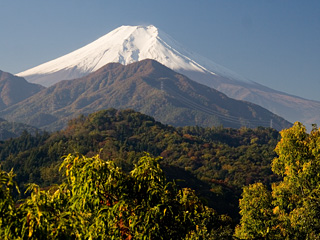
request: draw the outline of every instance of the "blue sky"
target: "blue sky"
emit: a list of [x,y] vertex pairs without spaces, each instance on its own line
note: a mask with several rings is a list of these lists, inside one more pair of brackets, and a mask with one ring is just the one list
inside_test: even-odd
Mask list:
[[161,29],[189,49],[202,55],[228,68],[249,79],[269,87],[306,98],[320,101],[320,1],[316,0],[301,1],[293,0],[169,0],[156,1],[152,0],[119,0],[115,1],[101,0],[57,0],[53,1],[33,0],[0,0],[0,70],[12,73],[17,73],[63,55],[87,44],[121,25],[142,25],[152,24]]

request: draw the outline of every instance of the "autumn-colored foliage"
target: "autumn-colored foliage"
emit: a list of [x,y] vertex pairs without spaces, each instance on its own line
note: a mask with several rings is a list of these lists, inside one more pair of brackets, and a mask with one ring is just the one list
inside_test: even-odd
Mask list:
[[17,138],[8,140],[0,143],[0,161],[4,170],[9,171],[13,168],[16,175],[16,180],[23,194],[26,183],[37,183],[41,188],[61,183],[63,179],[58,170],[61,163],[61,156],[71,153],[79,153],[89,157],[99,154],[102,159],[114,160],[115,164],[127,172],[131,171],[145,151],[155,156],[160,156],[164,158],[159,160],[161,166],[167,174],[169,180],[176,179],[178,185],[196,190],[198,195],[206,199],[208,206],[215,208],[220,214],[228,214],[235,219],[238,215],[238,202],[243,186],[256,182],[262,182],[267,185],[281,178],[272,173],[270,163],[275,156],[274,149],[279,139],[279,134],[275,129],[261,127],[254,129],[245,128],[237,129],[218,127],[204,128],[197,126],[182,127],[178,128],[162,124],[151,117],[131,110],[125,110],[107,109],[71,120],[68,127],[64,130],[58,132],[33,135],[26,133]]

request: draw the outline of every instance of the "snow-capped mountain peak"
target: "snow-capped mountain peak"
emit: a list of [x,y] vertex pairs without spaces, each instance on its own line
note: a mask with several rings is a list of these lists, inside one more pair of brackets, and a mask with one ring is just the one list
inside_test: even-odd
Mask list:
[[204,73],[222,76],[229,78],[235,78],[239,80],[246,80],[229,70],[199,55],[190,52],[168,35],[152,25],[148,26],[122,26],[114,30],[85,46],[68,54],[25,71],[17,74],[19,76],[25,77],[28,81],[41,84],[45,86],[49,86],[61,80],[66,80],[81,77],[95,71],[110,62],[118,62],[125,65],[145,59],[153,59],[174,70],[181,73],[190,72],[195,72]]
[[154,26],[122,26],[112,31],[93,42],[81,48],[61,57],[20,73],[16,75],[26,78],[29,82],[38,83],[45,86],[50,86],[62,80],[75,79],[86,75],[97,70],[108,63],[114,62],[118,62],[125,65],[138,61],[146,59],[151,59],[155,60],[177,72],[185,75],[195,81],[208,86],[224,93],[228,96],[236,99],[248,101],[260,105],[292,122],[299,121],[305,123],[316,123],[320,124],[320,102],[308,100],[304,99],[271,89],[260,84],[250,81],[204,57],[190,51],[185,48],[168,35],[158,29]]

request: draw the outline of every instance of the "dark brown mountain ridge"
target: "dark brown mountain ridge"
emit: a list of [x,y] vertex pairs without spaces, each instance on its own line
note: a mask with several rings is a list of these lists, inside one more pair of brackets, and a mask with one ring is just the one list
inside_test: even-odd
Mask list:
[[0,112],[0,116],[7,119],[26,123],[39,127],[52,130],[60,129],[65,126],[68,120],[80,114],[88,114],[102,109],[113,108],[121,109],[130,108],[152,116],[157,120],[164,123],[176,126],[196,125],[203,126],[215,126],[220,125],[237,128],[244,126],[250,127],[263,126],[269,126],[271,122],[273,127],[280,129],[289,127],[291,123],[261,107],[251,103],[235,100],[218,91],[195,82],[184,76],[175,72],[156,61],[147,59],[124,66],[118,63],[111,63],[88,75],[78,79],[62,81],[46,89],[23,101]]
[[9,73],[0,70],[0,110],[2,110],[23,100],[31,96],[44,89],[46,88],[42,86],[41,85],[27,82],[24,78],[15,76]]

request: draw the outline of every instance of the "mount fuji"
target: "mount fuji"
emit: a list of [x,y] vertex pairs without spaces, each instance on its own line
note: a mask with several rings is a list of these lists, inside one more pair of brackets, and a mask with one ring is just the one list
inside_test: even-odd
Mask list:
[[19,73],[16,75],[26,78],[29,82],[36,83],[46,86],[50,86],[62,80],[69,80],[82,77],[97,70],[108,63],[116,62],[125,65],[146,59],[151,59],[155,60],[177,72],[185,75],[195,81],[202,84],[216,89],[224,93],[228,96],[240,100],[244,100],[255,103],[292,122],[299,121],[305,124],[320,123],[320,102],[305,99],[272,89],[247,79],[220,65],[185,48],[171,37],[154,26],[122,26],[112,31],[93,42],[83,47],[68,54],[25,71]]
[[62,80],[68,80],[81,77],[97,70],[108,63],[117,62],[125,65],[145,59],[151,59],[155,60],[177,72],[187,71],[211,75],[220,75],[238,79],[242,78],[229,70],[199,55],[190,52],[164,32],[151,25],[146,27],[140,26],[123,26],[116,29],[93,42],[77,50],[66,55],[33,68],[17,74],[19,76],[25,77],[30,82],[37,83],[46,86],[50,86]]

